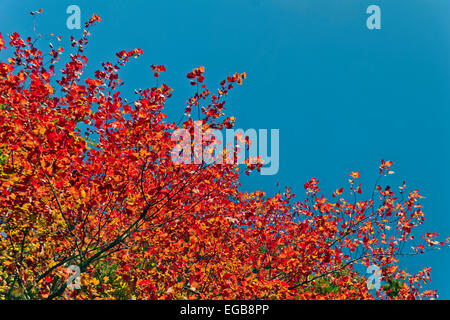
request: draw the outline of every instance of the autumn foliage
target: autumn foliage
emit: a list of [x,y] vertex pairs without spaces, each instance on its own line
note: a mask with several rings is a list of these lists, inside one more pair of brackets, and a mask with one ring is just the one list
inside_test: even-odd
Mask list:
[[[171,140],[171,133],[178,128],[193,130],[194,118],[201,119],[204,129],[233,127],[234,117],[225,117],[225,99],[234,86],[243,82],[246,75],[237,73],[224,79],[217,90],[209,91],[205,84],[205,68],[199,67],[186,74],[195,94],[187,100],[185,114],[179,123],[170,123],[163,110],[166,103],[173,91],[166,83],[143,90],[136,90],[134,99],[128,101],[119,90],[123,84],[118,73],[129,60],[144,54],[140,49],[119,52],[115,62],[104,62],[91,78],[82,76],[88,59],[84,54],[91,26],[101,20],[94,14],[80,40],[71,39],[73,52],[69,55],[62,47],[53,47],[45,54],[37,48],[38,39],[23,39],[16,33],[0,40],[1,58],[0,71],[0,296],[4,299],[371,299],[415,299],[435,296],[435,291],[421,291],[421,286],[429,280],[429,268],[413,276],[397,267],[399,256],[423,253],[427,248],[445,245],[436,241],[437,234],[428,233],[414,241],[414,228],[423,223],[424,215],[420,203],[422,197],[417,190],[409,191],[403,185],[397,190],[380,184],[380,179],[391,173],[392,161],[382,161],[371,199],[362,200],[358,172],[351,172],[347,187],[337,189],[328,200],[320,192],[318,180],[312,179],[304,185],[306,198],[296,203],[290,188],[271,197],[261,191],[249,193],[239,191],[239,176],[243,167],[227,164],[174,164],[170,154],[176,143]],[[383,286],[375,293],[368,290],[365,269],[373,263],[382,269]],[[78,265],[81,270],[81,290],[68,290],[66,282],[68,265]],[[153,65],[150,70],[159,82],[166,67]],[[67,61],[57,70],[58,61],[67,55]],[[249,164],[245,171],[256,168]]]

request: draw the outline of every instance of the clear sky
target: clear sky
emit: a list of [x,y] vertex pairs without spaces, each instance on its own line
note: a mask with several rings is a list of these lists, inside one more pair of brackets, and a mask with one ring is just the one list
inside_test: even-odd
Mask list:
[[[128,89],[154,86],[149,64],[166,64],[167,70],[162,79],[175,89],[173,98],[167,105],[167,111],[174,120],[183,112],[185,99],[193,92],[185,76],[193,67],[205,66],[207,81],[211,88],[227,75],[236,72],[246,72],[248,76],[243,86],[234,90],[227,104],[227,114],[237,117],[237,128],[280,129],[280,169],[278,175],[242,177],[242,190],[264,189],[270,193],[277,191],[276,182],[293,188],[299,199],[303,198],[303,183],[311,177],[318,177],[326,196],[330,197],[333,190],[346,184],[349,172],[359,170],[363,186],[370,190],[376,178],[379,163],[382,158],[394,161],[395,176],[385,181],[395,187],[405,179],[409,187],[419,188],[425,196],[426,229],[446,236],[450,235],[450,172],[449,168],[450,106],[450,0],[225,0],[134,1],[112,0],[68,1],[16,0],[0,0],[0,31],[4,35],[17,31],[23,35],[32,35],[32,19],[27,12],[43,8],[45,13],[37,18],[37,32],[63,34],[65,46],[69,35],[79,37],[80,31],[66,29],[66,7],[76,3],[81,9],[82,21],[86,21],[95,12],[104,20],[94,28],[87,53],[91,71],[99,67],[101,61],[114,59],[115,52],[140,47],[145,53],[138,61],[132,61],[122,75]],[[438,289],[441,298],[450,299],[450,282],[449,277],[450,249],[402,260],[402,265],[415,272],[426,266],[432,266],[432,288]],[[366,8],[373,3],[381,8],[381,30],[368,30],[366,26]]]

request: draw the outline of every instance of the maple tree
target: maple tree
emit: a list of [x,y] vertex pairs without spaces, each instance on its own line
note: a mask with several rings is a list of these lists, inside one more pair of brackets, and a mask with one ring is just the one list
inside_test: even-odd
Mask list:
[[[73,51],[60,73],[54,69],[65,49],[51,47],[47,55],[37,48],[37,39],[23,39],[16,33],[9,36],[10,58],[0,62],[0,294],[3,299],[348,299],[375,299],[357,268],[374,264],[382,268],[382,278],[386,283],[375,295],[382,299],[412,299],[436,297],[436,291],[420,289],[429,280],[430,268],[413,275],[397,267],[399,256],[423,253],[427,248],[447,245],[437,241],[437,234],[428,233],[405,254],[404,247],[414,239],[413,230],[425,220],[420,201],[422,197],[417,190],[407,192],[404,184],[397,192],[380,184],[381,177],[391,174],[392,161],[382,161],[371,199],[363,200],[358,171],[350,173],[349,187],[337,189],[330,200],[320,194],[318,180],[313,178],[305,184],[306,199],[297,203],[290,189],[268,196],[263,191],[243,192],[239,190],[240,167],[235,164],[173,163],[171,153],[176,144],[170,134],[181,127],[193,133],[195,116],[202,122],[203,130],[233,128],[235,118],[224,116],[226,97],[236,84],[241,84],[247,75],[237,73],[226,78],[214,93],[206,88],[204,67],[196,68],[186,76],[196,91],[188,100],[184,115],[178,123],[167,122],[163,107],[173,92],[167,84],[157,84],[165,66],[150,66],[157,82],[154,87],[135,91],[136,98],[130,103],[119,90],[124,83],[119,77],[119,71],[130,59],[139,57],[143,52],[139,49],[118,52],[116,62],[104,62],[91,78],[83,78],[83,71],[88,61],[84,53],[91,26],[101,18],[93,14],[79,40],[71,39]],[[68,265],[80,266],[81,274],[81,290],[68,290]],[[247,161],[246,174],[262,166]],[[6,44],[0,34],[0,48],[5,54]]]

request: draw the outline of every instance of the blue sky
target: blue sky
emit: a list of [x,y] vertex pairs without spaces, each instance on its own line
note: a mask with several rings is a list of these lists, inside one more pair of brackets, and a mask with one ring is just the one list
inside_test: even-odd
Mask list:
[[[227,113],[237,118],[237,128],[280,128],[280,169],[278,175],[242,177],[242,188],[247,190],[262,189],[275,193],[277,181],[282,186],[291,186],[301,200],[304,182],[313,176],[318,178],[326,195],[346,183],[349,171],[360,170],[362,185],[371,188],[376,178],[378,165],[382,158],[394,161],[395,176],[385,181],[395,187],[405,179],[409,187],[420,189],[425,196],[424,208],[427,218],[425,229],[448,236],[450,232],[449,200],[450,186],[450,151],[448,147],[450,114],[450,54],[450,2],[446,0],[402,0],[392,1],[370,0],[245,0],[121,1],[117,0],[77,1],[24,1],[2,0],[0,4],[0,30],[4,35],[16,31],[24,35],[32,35],[32,20],[28,12],[42,7],[45,13],[37,18],[37,32],[62,34],[66,42],[69,35],[80,36],[80,31],[66,29],[67,5],[79,4],[83,22],[95,12],[102,17],[103,22],[95,27],[87,52],[91,71],[99,67],[101,61],[114,59],[114,52],[140,47],[145,53],[140,59],[129,64],[122,75],[128,89],[154,86],[149,64],[164,64],[168,69],[162,79],[175,89],[173,98],[167,105],[167,111],[174,120],[183,112],[185,99],[193,92],[184,75],[194,67],[205,66],[208,85],[212,87],[228,74],[245,71],[248,76],[243,86],[234,90],[227,104]],[[432,287],[438,289],[441,298],[450,299],[450,283],[448,276],[450,253],[449,249],[401,261],[413,273],[426,266],[432,266]],[[367,30],[366,25],[366,8],[373,4],[379,5],[382,13],[382,30]]]

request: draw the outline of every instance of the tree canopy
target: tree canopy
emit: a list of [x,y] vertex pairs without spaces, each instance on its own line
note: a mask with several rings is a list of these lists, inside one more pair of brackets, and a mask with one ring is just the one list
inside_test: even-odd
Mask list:
[[[438,241],[435,233],[414,236],[414,229],[426,220],[420,204],[422,197],[418,190],[407,190],[404,184],[397,190],[381,184],[382,177],[391,174],[392,161],[382,161],[371,199],[363,199],[358,172],[350,172],[348,185],[335,191],[329,200],[320,193],[319,181],[313,178],[304,185],[306,196],[303,201],[296,201],[290,188],[271,196],[262,191],[242,192],[239,187],[239,175],[261,168],[247,161],[244,169],[236,164],[174,163],[170,154],[176,144],[170,136],[177,129],[194,130],[194,117],[198,116],[204,131],[234,127],[234,117],[224,115],[226,98],[234,87],[243,83],[246,73],[236,73],[221,81],[218,89],[210,91],[205,84],[205,68],[199,66],[187,75],[195,93],[188,99],[185,114],[178,123],[168,122],[164,107],[173,89],[158,80],[165,67],[152,65],[156,85],[136,92],[133,101],[128,101],[119,90],[123,83],[118,74],[128,61],[143,54],[141,49],[117,52],[115,62],[104,62],[92,77],[85,77],[83,72],[89,60],[84,53],[92,25],[102,20],[95,14],[85,25],[83,37],[78,40],[72,38],[72,52],[60,71],[55,69],[65,48],[51,46],[45,55],[38,47],[40,37],[22,39],[18,33],[10,34],[8,44],[0,34],[0,48],[9,58],[0,61],[0,292],[2,299],[371,299],[414,299],[437,296],[435,291],[420,289],[429,280],[430,268],[412,276],[398,267],[399,257],[413,255],[447,244]],[[367,286],[367,279],[358,270],[358,265],[366,267],[375,265],[381,268],[384,285],[373,295]],[[71,265],[78,266],[81,273],[81,286],[78,290],[67,288],[68,270]]]

